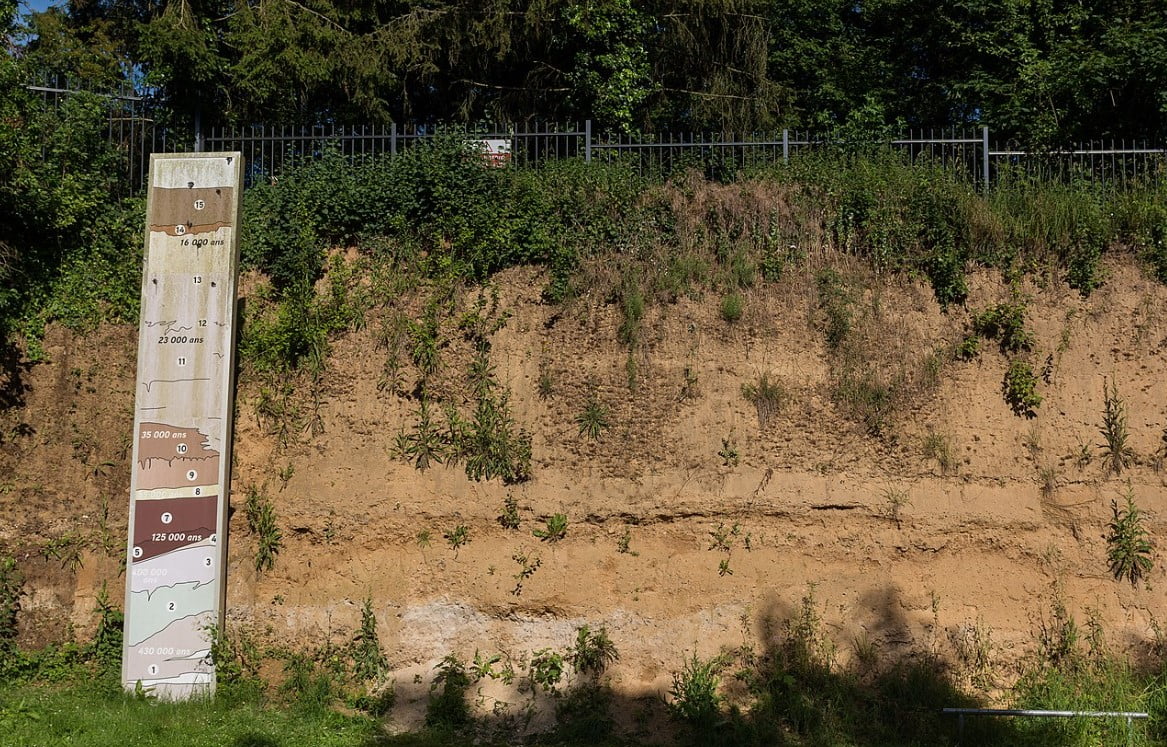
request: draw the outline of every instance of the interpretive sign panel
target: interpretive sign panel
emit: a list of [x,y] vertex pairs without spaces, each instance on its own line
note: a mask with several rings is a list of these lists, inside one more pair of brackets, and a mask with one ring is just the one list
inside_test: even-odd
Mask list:
[[151,155],[139,339],[128,550],[122,681],[127,689],[142,688],[162,698],[178,700],[213,690],[214,669],[210,659],[211,627],[222,625],[225,595],[227,493],[230,474],[239,217],[242,158],[238,152]]

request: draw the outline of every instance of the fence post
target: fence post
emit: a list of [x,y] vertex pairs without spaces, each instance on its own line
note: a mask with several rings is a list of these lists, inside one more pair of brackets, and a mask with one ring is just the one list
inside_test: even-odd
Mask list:
[[585,122],[585,163],[590,163],[592,158],[592,120],[588,118]]
[[989,190],[990,166],[989,161],[990,157],[989,142],[989,128],[986,126],[982,126],[982,149],[983,163],[982,167],[983,187],[984,194],[987,194]]
[[199,153],[203,151],[203,144],[204,146],[201,122],[201,108],[196,108],[194,115],[194,128],[195,132],[194,147],[194,152]]
[[391,157],[397,155],[397,123],[392,121],[390,128],[390,153]]
[[789,160],[789,129],[783,129],[783,160],[784,164],[788,164]]

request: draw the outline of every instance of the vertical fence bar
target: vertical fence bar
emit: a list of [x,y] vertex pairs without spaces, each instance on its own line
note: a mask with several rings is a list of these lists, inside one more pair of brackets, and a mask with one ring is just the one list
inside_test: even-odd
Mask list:
[[590,163],[592,158],[592,120],[588,118],[585,122],[585,163]]
[[983,191],[987,194],[989,190],[989,180],[990,176],[989,161],[990,154],[989,147],[989,128],[986,126],[982,126],[982,158],[983,162],[982,167]]

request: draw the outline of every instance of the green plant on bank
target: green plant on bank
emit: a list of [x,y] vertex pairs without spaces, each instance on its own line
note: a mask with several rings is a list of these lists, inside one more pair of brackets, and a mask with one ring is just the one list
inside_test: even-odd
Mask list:
[[741,525],[735,522],[731,527],[727,528],[723,522],[719,522],[716,528],[709,532],[712,542],[708,549],[729,553],[732,549],[733,544],[733,540],[741,535]]
[[723,297],[720,304],[720,313],[723,320],[730,324],[734,324],[741,319],[743,314],[744,300],[741,294],[736,291],[732,291]]
[[477,481],[500,477],[505,485],[523,482],[531,478],[532,438],[530,434],[517,426],[511,413],[508,395],[495,380],[486,345],[482,344],[475,356],[470,376],[476,399],[473,418],[466,424],[455,424],[455,417],[449,413],[447,418],[451,423],[449,439],[455,452],[465,459],[465,472],[470,479]]
[[631,536],[631,531],[629,527],[625,527],[624,531],[617,540],[617,549],[618,553],[631,555],[634,557],[639,556],[639,552],[631,550],[630,546]]
[[408,330],[412,346],[410,352],[412,360],[421,377],[421,383],[423,391],[440,366],[440,323],[438,317],[439,301],[432,297],[427,303],[421,320],[408,322]]
[[1103,464],[1108,471],[1115,475],[1119,475],[1133,462],[1134,452],[1130,446],[1125,402],[1120,398],[1116,383],[1104,379],[1104,403],[1103,420],[1100,432],[1105,442],[1100,446],[1103,454]]
[[451,729],[463,728],[472,722],[472,717],[466,698],[466,694],[472,682],[464,662],[452,653],[442,659],[434,668],[436,673],[431,683],[429,701],[426,708],[425,721],[426,726]]
[[954,470],[957,465],[948,436],[938,433],[929,429],[922,441],[922,449],[925,457],[936,461],[944,474],[948,474]]
[[764,429],[770,421],[781,409],[787,398],[786,392],[780,381],[771,379],[767,373],[762,373],[756,381],[742,385],[742,394],[744,398],[754,405],[757,415],[760,429]]
[[512,555],[512,559],[519,566],[519,570],[513,576],[516,584],[511,593],[515,596],[520,596],[522,592],[525,582],[530,579],[542,564],[541,557],[524,549],[520,549]]
[[532,534],[543,542],[555,543],[565,538],[567,532],[568,520],[565,514],[557,513],[546,519],[544,528],[533,530]]
[[819,308],[825,316],[825,336],[828,349],[833,352],[838,351],[850,335],[853,323],[853,313],[854,299],[842,275],[833,268],[825,268],[818,273],[816,280]]
[[720,674],[726,663],[721,656],[702,661],[694,651],[691,658],[685,660],[681,670],[673,673],[668,702],[669,711],[677,718],[700,730],[707,730],[712,728],[720,718],[723,699],[720,693]]
[[73,533],[69,533],[49,540],[42,549],[42,554],[46,560],[60,560],[62,568],[75,572],[83,566],[83,549],[81,537]]
[[518,502],[512,495],[508,493],[504,500],[503,509],[501,514],[497,518],[498,523],[505,529],[512,530],[517,530],[520,525],[520,517],[518,511]]
[[441,464],[446,457],[446,446],[442,433],[432,418],[427,400],[424,396],[419,399],[417,419],[412,430],[407,433],[403,428],[398,434],[395,441],[396,451],[401,458],[412,463],[417,470],[424,471],[434,463]]
[[350,645],[350,656],[352,660],[354,677],[362,681],[377,681],[388,671],[388,663],[380,647],[376,617],[374,613],[371,597],[366,597],[362,605],[360,626]]
[[0,555],[0,675],[4,674],[7,662],[11,661],[10,657],[15,653],[18,630],[17,623],[21,608],[21,599],[23,584],[23,577],[14,558],[7,555]]
[[717,455],[722,459],[723,466],[732,467],[736,467],[740,461],[740,456],[735,443],[731,438],[722,438],[722,446]]
[[606,626],[594,631],[587,625],[578,627],[576,640],[572,648],[568,650],[567,660],[578,673],[597,678],[612,664],[619,660],[619,652],[607,634]]
[[718,576],[723,577],[729,575],[733,575],[733,571],[730,567],[730,560],[728,557],[720,560],[718,568]]
[[1034,345],[1034,334],[1026,325],[1025,320],[1027,309],[1023,300],[1017,299],[1010,303],[1002,303],[973,315],[971,322],[973,334],[988,340],[997,340],[1002,354],[1011,355],[1031,351]]
[[1037,392],[1038,379],[1031,366],[1028,362],[1020,358],[1012,360],[1004,376],[1002,387],[1004,400],[1008,404],[1015,415],[1030,418],[1036,417],[1036,408],[1040,406],[1043,397]]
[[470,542],[469,532],[469,528],[465,525],[459,523],[453,530],[443,533],[443,537],[453,551],[456,559],[461,548]]
[[608,408],[599,399],[594,389],[587,400],[583,411],[574,418],[579,428],[579,435],[591,441],[595,441],[599,439],[602,433],[610,427],[608,419]]
[[259,489],[253,485],[248,487],[244,509],[249,531],[258,539],[254,559],[256,572],[272,569],[282,546],[282,534],[277,525],[274,506],[270,499]]
[[424,549],[430,547],[432,540],[432,535],[429,529],[422,529],[416,534],[415,541],[419,548]]
[[528,676],[531,682],[539,687],[545,692],[554,694],[563,677],[566,663],[563,655],[551,649],[543,649],[533,653],[530,663]]
[[1107,553],[1109,568],[1116,580],[1126,580],[1136,587],[1149,573],[1153,566],[1153,548],[1150,541],[1150,535],[1145,527],[1142,515],[1134,502],[1133,492],[1128,486],[1125,508],[1121,510],[1116,500],[1111,501],[1112,514],[1107,541]]
[[910,497],[907,490],[888,487],[883,492],[883,496],[885,504],[885,511],[888,518],[896,524],[897,529],[903,528],[901,522],[903,509],[911,505]]

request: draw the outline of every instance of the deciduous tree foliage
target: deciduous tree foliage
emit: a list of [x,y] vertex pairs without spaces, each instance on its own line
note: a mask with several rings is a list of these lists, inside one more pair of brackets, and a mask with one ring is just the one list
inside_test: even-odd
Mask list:
[[281,0],[73,0],[66,10],[32,15],[24,56],[38,65],[105,83],[120,76],[158,85],[173,110],[205,122],[309,124],[405,121],[564,120],[591,118],[602,129],[739,131],[788,127],[814,129],[879,125],[935,127],[983,124],[1025,145],[1055,147],[1086,137],[1161,137],[1167,122],[1167,25],[1163,0],[959,0],[937,4],[892,0]]

